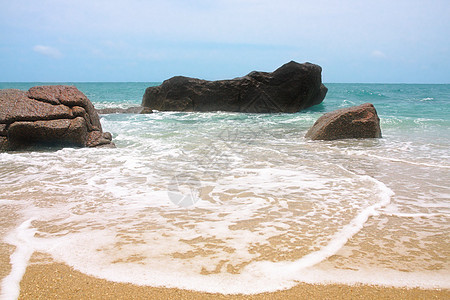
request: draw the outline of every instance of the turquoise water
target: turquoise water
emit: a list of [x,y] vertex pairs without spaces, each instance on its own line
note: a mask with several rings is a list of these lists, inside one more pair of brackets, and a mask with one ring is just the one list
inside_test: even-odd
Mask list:
[[[450,210],[450,85],[374,84],[326,84],[330,91],[322,104],[296,114],[262,114],[157,112],[149,115],[119,114],[101,115],[103,129],[112,133],[117,149],[64,149],[52,152],[0,153],[0,216],[4,221],[0,232],[3,240],[25,253],[42,252],[87,274],[110,280],[146,285],[174,287],[221,293],[254,293],[287,288],[299,282],[361,283],[426,288],[449,288],[450,265],[449,238]],[[305,132],[325,112],[367,102],[374,103],[381,120],[383,138],[372,140],[311,141],[304,139]],[[75,85],[88,96],[97,108],[134,106],[140,104],[146,87],[159,83],[68,83]],[[0,83],[0,88],[26,89],[38,83]],[[23,255],[23,260],[14,263],[13,270],[28,265],[28,259]],[[13,282],[14,277],[4,279],[4,285]]]
[[[371,102],[375,104],[379,113],[388,117],[399,117],[444,120],[449,120],[450,102],[449,96],[450,92],[450,84],[349,84],[330,83],[326,84],[329,89],[326,99],[322,104],[310,109],[306,112],[326,112],[343,107],[361,104],[367,102]],[[140,105],[145,89],[150,86],[158,86],[159,82],[129,82],[107,83],[44,83],[40,82],[22,83],[10,83],[0,82],[0,89],[11,88],[26,90],[35,85],[61,84],[74,85],[84,93],[99,108],[115,106],[122,107]]]

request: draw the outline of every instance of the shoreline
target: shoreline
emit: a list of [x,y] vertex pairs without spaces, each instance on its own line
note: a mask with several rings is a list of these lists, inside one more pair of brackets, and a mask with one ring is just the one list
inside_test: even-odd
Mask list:
[[[405,89],[394,89],[380,85],[370,89],[364,85],[343,85],[335,86],[328,105],[301,115],[250,115],[243,117],[225,113],[196,115],[171,113],[145,118],[116,114],[103,117],[102,124],[118,138],[118,151],[73,150],[6,153],[2,156],[1,214],[0,279],[6,278],[3,293],[11,299],[47,299],[153,298],[174,299],[280,299],[293,298],[318,299],[450,299],[448,238],[445,234],[450,222],[446,204],[449,178],[445,129],[450,119],[441,111],[448,105],[441,96],[450,94],[448,88],[412,87]],[[304,133],[318,115],[344,106],[366,102],[366,97],[378,102],[386,135],[383,140],[345,140],[337,142],[311,142],[304,139]],[[136,86],[93,85],[86,88],[104,108],[115,105],[126,107],[132,103],[123,96]],[[177,206],[172,191],[202,195],[198,207],[185,209]],[[297,266],[313,257],[318,265],[304,273],[295,271]],[[194,180],[180,181],[178,175],[190,174]],[[105,88],[112,89],[105,100],[100,99]],[[245,268],[247,262],[255,262],[256,268]],[[218,293],[240,293],[259,292],[260,294],[213,294]],[[178,288],[149,287],[153,284]],[[287,263],[265,265],[265,261]],[[27,227],[24,221],[34,219]]]
[[246,295],[239,294],[235,295],[226,295],[177,289],[134,285],[135,284],[113,282],[86,275],[62,263],[49,262],[44,264],[38,263],[28,265],[25,273],[20,283],[20,294],[19,299],[40,299],[44,298],[51,299],[290,299],[294,298],[305,299],[373,299],[377,298],[388,299],[450,299],[450,289],[399,288],[367,285],[356,285],[352,286],[339,284],[311,284],[301,283],[290,289],[266,293]]

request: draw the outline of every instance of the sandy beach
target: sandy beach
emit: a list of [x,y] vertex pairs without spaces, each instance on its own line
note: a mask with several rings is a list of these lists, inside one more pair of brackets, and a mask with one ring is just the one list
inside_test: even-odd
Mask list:
[[[104,130],[113,133],[117,149],[67,149],[0,153],[0,280],[4,279],[0,299],[196,299],[200,298],[255,299],[450,299],[449,229],[450,213],[448,202],[450,174],[448,127],[450,120],[441,107],[447,108],[450,86],[333,84],[325,111],[332,111],[346,104],[344,98],[360,103],[373,94],[380,112],[383,128],[384,139],[353,139],[329,142],[313,142],[303,137],[322,111],[294,114],[178,113],[162,112],[148,115],[112,114],[102,116]],[[111,88],[115,95],[107,105],[127,104],[121,100],[124,92],[138,87],[134,84],[91,83],[83,87],[98,95]],[[426,119],[417,111],[429,111]]]
[[[33,255],[31,263],[28,267],[20,285],[20,299],[450,299],[450,290],[427,290],[415,288],[411,289],[362,285],[352,286],[332,284],[328,285],[315,285],[302,283],[290,289],[275,292],[252,295],[228,295],[205,293],[169,288],[159,288],[122,283],[111,282],[86,275],[77,271],[66,265],[59,263],[42,263],[42,255]],[[4,263],[7,256],[2,246],[2,266],[1,273],[3,277],[8,269]]]

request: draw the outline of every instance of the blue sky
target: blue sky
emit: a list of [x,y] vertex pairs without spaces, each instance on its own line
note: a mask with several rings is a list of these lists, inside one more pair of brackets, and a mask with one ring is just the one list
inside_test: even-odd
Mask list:
[[323,82],[445,83],[450,83],[450,0],[407,1],[399,0],[354,1],[250,0],[167,0],[163,1],[125,0],[77,0],[41,0],[0,0],[0,81],[146,81],[161,81],[175,75],[183,75],[213,80],[241,76],[253,70],[270,71],[291,60],[317,63],[323,67]]

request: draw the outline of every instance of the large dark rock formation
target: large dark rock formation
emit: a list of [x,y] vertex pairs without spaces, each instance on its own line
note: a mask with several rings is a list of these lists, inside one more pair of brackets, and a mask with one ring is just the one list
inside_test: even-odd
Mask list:
[[375,107],[370,103],[366,103],[359,106],[352,107],[338,110],[327,113],[320,117],[305,135],[305,137],[314,140],[329,140],[355,138],[381,138],[380,120],[377,114]]
[[103,132],[98,115],[94,107],[87,97],[74,86],[37,86],[25,91],[10,89],[0,90],[0,150],[14,150],[27,149],[34,146],[54,146],[58,147],[67,146],[84,147],[113,146],[111,133]]
[[209,81],[179,76],[166,80],[160,86],[147,88],[143,97],[142,106],[161,111],[224,111],[258,113],[285,112],[293,113],[317,104],[322,103],[328,89],[321,83],[321,66],[309,63],[301,64],[291,61],[271,73],[263,72],[252,72],[246,76],[229,80]]

